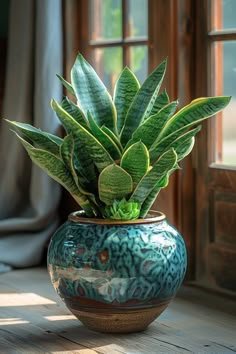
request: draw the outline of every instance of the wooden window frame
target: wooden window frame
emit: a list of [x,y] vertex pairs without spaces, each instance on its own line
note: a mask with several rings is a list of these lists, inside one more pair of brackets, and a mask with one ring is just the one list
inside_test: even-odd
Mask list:
[[127,15],[128,11],[127,6],[127,0],[121,0],[122,8],[122,39],[114,39],[110,40],[108,39],[100,40],[96,40],[89,38],[89,30],[88,32],[89,25],[88,21],[89,17],[89,0],[82,0],[78,5],[80,13],[83,13],[83,17],[81,23],[80,29],[81,33],[81,39],[79,45],[79,51],[86,54],[87,57],[91,57],[93,49],[97,49],[102,48],[121,47],[123,50],[123,58],[122,67],[130,64],[130,56],[129,49],[134,46],[148,46],[148,38],[139,37],[129,38],[129,26],[127,26]]
[[[152,70],[168,56],[168,66],[163,85],[166,88],[171,100],[180,99],[180,105],[182,106],[190,102],[194,95],[194,88],[193,84],[194,80],[188,80],[192,77],[194,61],[194,26],[193,19],[194,11],[193,2],[188,0],[176,1],[168,0],[148,0],[148,64],[149,72],[154,71]],[[192,280],[195,270],[194,266],[195,258],[195,239],[193,234],[195,210],[194,177],[193,158],[190,156],[182,162],[182,170],[175,173],[171,178],[168,188],[162,190],[153,206],[156,209],[162,210],[167,216],[169,221],[175,225],[184,235],[188,251],[188,256],[189,262],[187,278]],[[88,35],[87,31],[88,27],[88,0],[72,0],[68,1],[64,0],[64,25],[65,29],[64,51],[65,55],[64,70],[66,78],[70,81],[70,69],[73,64],[74,59],[78,51],[88,56],[91,49],[87,44]],[[188,210],[188,218],[185,213],[186,205]],[[179,61],[178,57],[178,53],[182,53]]]
[[[149,28],[148,37],[149,73],[162,61],[168,56],[168,67],[163,87],[166,88],[171,100],[179,99],[181,107],[187,104],[194,98],[208,95],[210,91],[210,80],[211,74],[208,69],[210,68],[209,57],[210,41],[236,38],[227,31],[210,32],[207,11],[208,1],[204,0],[191,1],[187,0],[176,1],[168,0],[148,0],[149,16]],[[172,176],[168,188],[162,191],[154,204],[154,208],[163,211],[171,222],[180,230],[184,237],[188,253],[188,265],[187,280],[200,279],[207,268],[205,257],[201,252],[202,245],[210,240],[213,231],[209,221],[212,214],[211,201],[214,197],[212,193],[214,189],[220,190],[223,178],[216,166],[210,168],[211,173],[209,178],[207,167],[214,161],[214,157],[211,153],[205,160],[202,156],[206,157],[205,145],[213,152],[211,133],[215,128],[216,120],[212,119],[204,124],[201,133],[196,139],[196,145],[192,153],[181,162],[181,170]],[[65,42],[66,64],[65,68],[67,78],[69,79],[67,68],[70,68],[78,50],[88,55],[92,47],[88,45],[88,0],[66,2],[65,17],[67,23],[73,22],[74,29],[73,33],[67,30],[67,38]],[[235,187],[230,187],[227,192],[235,193]],[[233,182],[236,178],[230,174],[230,178]],[[106,47],[108,43],[97,43]],[[207,191],[210,186],[211,192]]]
[[[196,187],[196,270],[195,276],[196,282],[202,286],[226,293],[233,293],[222,288],[229,288],[233,278],[230,274],[233,264],[235,264],[235,245],[225,244],[218,240],[217,231],[217,227],[218,223],[217,216],[223,205],[224,213],[224,217],[221,222],[233,227],[234,221],[230,216],[230,208],[235,207],[236,199],[236,174],[235,169],[221,163],[216,162],[215,154],[216,144],[219,152],[222,147],[219,141],[221,130],[221,122],[218,114],[218,119],[211,119],[204,124],[201,133],[197,139],[197,151],[196,166],[197,170]],[[206,96],[213,93],[212,76],[215,73],[211,71],[212,65],[212,50],[211,46],[214,41],[231,40],[236,38],[236,31],[220,30],[216,30],[212,31],[210,25],[210,16],[211,10],[209,1],[201,0],[197,0],[196,17],[198,20],[196,23],[196,52],[200,54],[196,63],[196,70],[198,73],[198,79],[196,82],[196,96]],[[218,92],[220,92],[222,82],[218,82]],[[218,129],[218,134],[215,141],[216,129]],[[221,59],[217,64],[221,66]]]

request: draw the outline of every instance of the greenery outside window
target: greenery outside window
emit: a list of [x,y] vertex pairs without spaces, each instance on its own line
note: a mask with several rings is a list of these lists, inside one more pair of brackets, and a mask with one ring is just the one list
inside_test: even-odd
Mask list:
[[128,66],[134,71],[140,81],[143,82],[147,76],[148,72],[148,52],[147,48],[148,40],[148,30],[147,26],[148,20],[148,0],[89,0],[88,9],[88,31],[87,50],[89,53],[89,60],[95,68],[97,72],[104,82],[108,89],[113,90],[115,82],[123,67]]

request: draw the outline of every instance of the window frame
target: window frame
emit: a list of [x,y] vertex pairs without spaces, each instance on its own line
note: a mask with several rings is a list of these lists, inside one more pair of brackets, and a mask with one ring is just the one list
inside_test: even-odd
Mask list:
[[[153,70],[158,64],[168,56],[168,67],[163,87],[166,88],[171,100],[179,99],[180,103],[179,107],[187,104],[196,97],[207,96],[210,91],[210,83],[211,73],[207,70],[211,67],[209,60],[210,41],[206,35],[209,31],[209,19],[207,15],[209,1],[201,0],[183,0],[179,1],[163,0],[148,0],[149,19],[148,36],[149,73]],[[211,153],[206,159],[206,147],[212,151],[212,133],[215,128],[216,120],[212,119],[204,124],[201,133],[196,139],[196,144],[192,153],[181,162],[181,170],[176,172],[171,178],[168,188],[162,191],[154,204],[154,208],[161,210],[167,215],[168,220],[174,224],[182,233],[186,243],[188,255],[188,268],[186,280],[196,280],[200,285],[204,274],[207,270],[207,263],[202,252],[202,247],[210,244],[213,232],[211,220],[214,220],[214,189],[220,189],[225,181],[217,167],[207,167],[214,161]],[[68,68],[70,68],[78,50],[88,57],[90,49],[87,43],[88,0],[70,0],[64,1],[66,34],[65,43],[65,71],[67,79],[70,80]],[[211,40],[232,36],[228,31],[210,33]],[[236,193],[235,186],[227,189],[227,193]],[[228,171],[229,178],[234,182],[234,175]]]
[[[217,228],[225,223],[229,223],[233,226],[234,222],[230,216],[231,212],[230,208],[235,208],[236,198],[236,170],[224,164],[214,162],[216,146],[219,152],[222,147],[219,139],[221,132],[221,120],[219,114],[217,119],[211,119],[204,124],[201,133],[197,138],[196,151],[197,151],[196,162],[196,270],[195,277],[197,284],[225,293],[232,293],[226,288],[234,283],[233,276],[230,270],[233,264],[230,260],[234,259],[236,252],[236,241],[230,245],[218,240],[219,232]],[[196,82],[196,96],[208,96],[213,92],[212,81],[212,76],[215,72],[211,70],[213,61],[211,45],[213,41],[236,39],[235,35],[236,33],[230,34],[228,30],[211,31],[210,24],[210,16],[211,12],[210,1],[198,0],[196,8],[196,51],[197,55],[196,68],[198,75]],[[218,221],[217,216],[223,204],[224,215],[223,219]],[[223,287],[219,286],[220,282],[225,285]],[[216,263],[216,256],[218,260]]]
[[[157,0],[148,0],[148,68],[149,73],[155,69],[167,56],[168,58],[168,66],[163,85],[166,89],[171,100],[175,100],[179,95],[179,89],[183,91],[182,105],[185,104],[192,95],[188,82],[188,78],[192,69],[192,59],[189,63],[188,59],[192,52],[189,48],[190,43],[192,48],[193,31],[191,23],[191,18],[193,11],[191,2],[187,0],[179,2],[175,1]],[[185,181],[191,182],[193,180],[192,167],[192,157],[188,157],[183,163],[187,170],[187,174],[183,173],[184,169],[175,173],[171,178],[168,188],[162,190],[153,206],[154,209],[158,209],[165,213],[169,221],[184,233],[189,255],[189,265],[188,278],[192,278],[194,273],[194,253],[192,231],[192,221],[194,217],[194,206],[190,204],[188,210],[191,216],[187,220],[185,217],[184,207],[186,200],[192,200],[193,196],[193,188],[189,182],[190,187],[186,187]],[[64,41],[64,51],[65,55],[64,66],[65,78],[70,82],[70,68],[72,67],[74,59],[79,51],[87,58],[89,57],[91,48],[88,44],[88,0],[71,0],[69,1],[63,0],[64,14],[64,32],[65,36]],[[178,61],[179,46],[183,49],[184,54],[181,61]],[[184,12],[180,21],[175,14]],[[181,34],[178,36],[178,30],[181,26]]]

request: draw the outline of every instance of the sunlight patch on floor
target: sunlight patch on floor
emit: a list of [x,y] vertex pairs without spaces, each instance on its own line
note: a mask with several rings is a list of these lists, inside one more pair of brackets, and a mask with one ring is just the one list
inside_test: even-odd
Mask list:
[[[61,351],[50,351],[50,354],[71,354],[69,353],[78,354],[96,354],[99,352],[92,350],[94,349],[78,349],[80,350],[66,351],[68,350],[64,351],[65,350]],[[124,353],[123,351],[122,353]]]
[[21,306],[45,305],[48,304],[55,304],[57,303],[49,299],[38,295],[34,293],[16,293],[18,294],[10,293],[3,293],[5,294],[0,294],[0,307]]
[[29,323],[29,321],[26,321],[21,318],[0,318],[0,326],[10,325],[21,324]]
[[72,320],[77,320],[77,318],[75,316],[71,315],[58,315],[54,316],[45,316],[43,317],[49,321],[57,321]]

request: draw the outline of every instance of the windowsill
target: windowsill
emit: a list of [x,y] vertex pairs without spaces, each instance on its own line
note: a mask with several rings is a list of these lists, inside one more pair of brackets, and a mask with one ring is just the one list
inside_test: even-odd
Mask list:
[[87,354],[102,353],[109,354],[122,353],[143,354],[166,353],[181,354],[189,352],[194,353],[232,353],[236,351],[236,340],[235,335],[236,321],[235,317],[236,309],[235,302],[217,295],[210,294],[195,287],[183,286],[177,296],[163,313],[146,331],[127,335],[112,335],[93,332],[87,329],[68,311],[55,292],[50,282],[46,269],[38,268],[33,269],[21,270],[0,274],[0,353],[8,354],[17,353],[58,353],[62,354],[75,353]]

